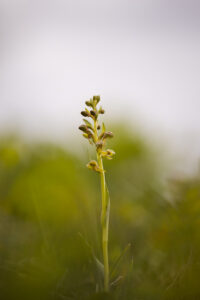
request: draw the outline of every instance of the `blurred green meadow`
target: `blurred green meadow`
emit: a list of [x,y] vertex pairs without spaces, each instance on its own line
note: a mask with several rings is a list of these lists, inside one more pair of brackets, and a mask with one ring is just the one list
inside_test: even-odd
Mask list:
[[[105,165],[108,186],[110,191],[111,207],[109,242],[109,250],[111,270],[111,290],[108,295],[101,293],[101,263],[100,208],[100,187],[99,176],[85,167],[91,154],[78,155],[72,143],[66,147],[51,143],[31,142],[16,136],[5,135],[0,137],[0,299],[5,300],[15,299],[38,300],[90,299],[143,300],[200,300],[200,178],[198,174],[186,179],[173,178],[163,179],[164,162],[155,149],[143,138],[122,127],[112,129],[116,137],[110,142],[117,156]],[[80,135],[80,149],[89,149],[88,144],[84,144]]]

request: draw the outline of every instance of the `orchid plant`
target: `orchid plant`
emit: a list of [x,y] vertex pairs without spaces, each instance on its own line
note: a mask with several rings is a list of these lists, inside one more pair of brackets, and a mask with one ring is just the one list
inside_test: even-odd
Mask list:
[[[107,292],[109,291],[109,267],[108,244],[109,223],[110,207],[110,202],[109,195],[106,183],[105,175],[105,171],[103,165],[103,159],[112,159],[115,153],[112,149],[106,149],[106,140],[113,137],[113,133],[106,130],[104,123],[100,124],[99,120],[99,116],[105,113],[105,111],[102,107],[98,107],[100,100],[100,96],[93,96],[93,98],[85,102],[86,106],[85,110],[80,112],[83,117],[84,124],[80,125],[79,128],[83,133],[83,137],[87,139],[91,145],[95,145],[97,160],[91,160],[87,165],[88,168],[98,173],[99,173],[101,182],[101,196],[102,200],[101,207],[101,222],[102,244],[104,279],[104,291]],[[91,123],[88,119],[92,119]]]

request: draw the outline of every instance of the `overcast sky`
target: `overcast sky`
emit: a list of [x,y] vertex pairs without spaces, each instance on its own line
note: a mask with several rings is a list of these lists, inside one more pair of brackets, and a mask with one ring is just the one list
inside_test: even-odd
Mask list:
[[200,1],[168,0],[45,0],[0,0],[0,119],[1,131],[14,128],[32,136],[42,137],[46,136],[58,139],[71,135],[78,136],[77,127],[81,119],[79,113],[85,100],[95,94],[100,94],[107,112],[107,118],[117,117],[121,116],[135,124],[145,132],[171,141],[172,147],[184,155],[189,154],[190,158],[189,164],[195,166],[200,155],[200,7]]

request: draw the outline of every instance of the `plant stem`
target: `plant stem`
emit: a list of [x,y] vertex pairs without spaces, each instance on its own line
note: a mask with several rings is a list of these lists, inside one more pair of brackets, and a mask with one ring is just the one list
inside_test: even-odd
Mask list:
[[[103,163],[101,155],[100,155],[97,150],[97,159],[99,167],[102,170],[100,174],[101,182],[101,191],[102,201],[101,216],[102,236],[102,249],[103,253],[104,273],[104,291],[107,292],[109,291],[109,268],[108,247],[108,238],[109,224],[110,204],[109,199],[107,196],[107,190],[105,178],[105,172],[103,167]],[[97,123],[95,120],[94,125],[94,133],[95,139],[96,141],[98,137],[97,130]]]
[[[103,252],[104,270],[104,288],[105,292],[109,292],[109,268],[108,249],[108,240],[109,220],[109,213],[110,209],[108,200],[106,196],[106,191],[105,172],[103,171],[100,174],[101,180],[101,184],[102,204],[101,219],[102,233],[102,248]],[[98,153],[97,155],[98,163],[100,168],[103,170],[103,165],[102,159]]]

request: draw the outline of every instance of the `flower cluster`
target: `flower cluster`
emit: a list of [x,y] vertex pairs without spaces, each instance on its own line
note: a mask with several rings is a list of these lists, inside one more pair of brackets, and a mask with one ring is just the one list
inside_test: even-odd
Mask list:
[[[103,158],[112,159],[115,153],[113,150],[109,149],[105,149],[106,145],[106,140],[113,137],[113,133],[109,131],[106,131],[106,129],[104,124],[103,122],[101,126],[99,123],[99,115],[104,114],[105,110],[100,106],[99,109],[97,106],[100,101],[100,96],[93,96],[93,98],[88,101],[85,102],[86,106],[85,110],[80,112],[83,117],[84,117],[92,119],[92,123],[87,119],[83,118],[84,124],[80,125],[79,128],[83,133],[83,137],[87,139],[90,143],[95,145],[97,154],[97,157]],[[88,168],[93,170],[97,172],[102,172],[105,171],[101,169],[98,164],[95,160],[91,160],[87,165]]]

